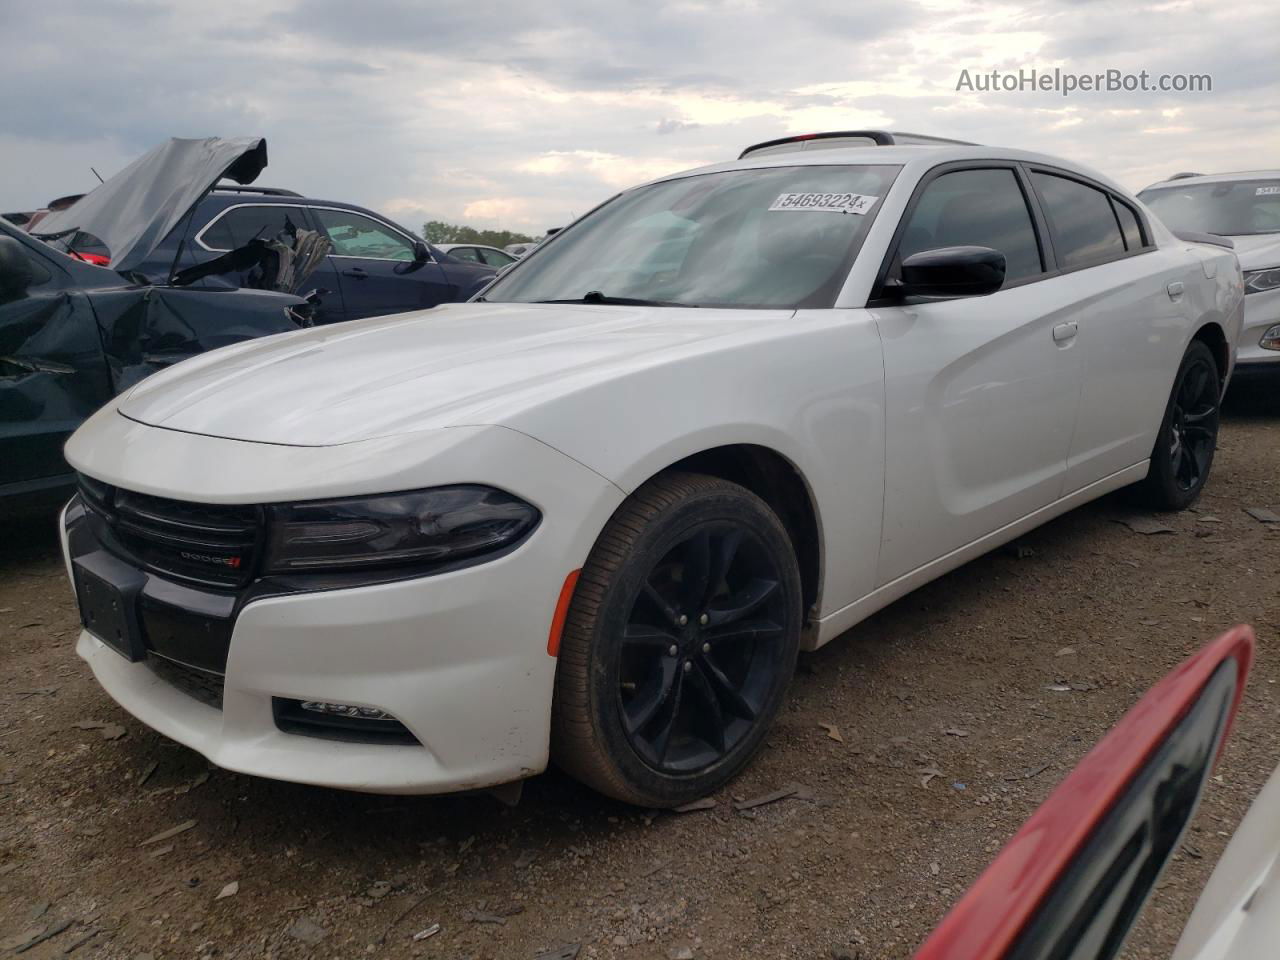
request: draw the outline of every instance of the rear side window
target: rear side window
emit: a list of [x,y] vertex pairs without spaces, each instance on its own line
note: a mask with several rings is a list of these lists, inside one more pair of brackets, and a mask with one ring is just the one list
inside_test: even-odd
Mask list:
[[1003,253],[1006,259],[1006,283],[1038,275],[1043,272],[1043,263],[1030,211],[1015,173],[1010,169],[977,169],[951,172],[940,175],[926,186],[912,213],[899,246],[899,262],[912,254],[936,248],[970,245],[988,247]]
[[1106,193],[1077,181],[1054,175],[1036,172],[1031,175],[1043,201],[1053,237],[1053,243],[1060,268],[1067,269],[1090,265],[1121,256],[1125,253],[1125,243],[1110,200]]
[[1145,245],[1143,239],[1142,232],[1135,213],[1128,205],[1113,198],[1113,202],[1116,214],[1119,221],[1127,250],[1132,251],[1140,249]]
[[301,208],[284,205],[251,205],[231,208],[214,221],[200,236],[201,243],[212,250],[227,251],[239,248],[256,238],[267,240],[272,239],[290,225],[294,228],[303,228],[307,224]]

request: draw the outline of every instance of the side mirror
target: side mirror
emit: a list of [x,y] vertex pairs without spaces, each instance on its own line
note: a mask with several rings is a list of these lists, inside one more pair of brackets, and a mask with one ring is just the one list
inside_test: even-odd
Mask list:
[[979,246],[953,246],[918,252],[902,261],[900,293],[907,296],[938,297],[967,297],[988,295],[1000,289],[1004,282],[1007,263],[1003,254],[993,249]]
[[431,257],[429,248],[425,242],[421,240],[415,240],[413,245],[414,259],[414,263],[421,263],[429,261]]
[[29,257],[20,242],[12,237],[0,236],[0,291],[10,298],[18,297],[24,294],[34,281],[34,274]]

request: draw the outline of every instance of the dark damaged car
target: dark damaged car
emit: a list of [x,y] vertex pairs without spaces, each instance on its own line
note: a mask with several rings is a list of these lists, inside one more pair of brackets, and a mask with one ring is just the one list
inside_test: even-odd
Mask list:
[[65,439],[100,405],[155,371],[216,347],[310,325],[311,303],[295,293],[306,285],[309,272],[329,252],[327,239],[300,229],[293,235],[262,238],[237,255],[256,288],[190,287],[195,278],[178,276],[165,284],[149,283],[136,270],[221,178],[250,183],[266,165],[266,144],[260,138],[173,140],[135,162],[66,210],[51,213],[40,224],[41,234],[55,238],[79,231],[93,236],[111,251],[110,269],[67,256],[5,221],[0,221],[0,515],[39,509],[61,499],[74,480],[61,452]]

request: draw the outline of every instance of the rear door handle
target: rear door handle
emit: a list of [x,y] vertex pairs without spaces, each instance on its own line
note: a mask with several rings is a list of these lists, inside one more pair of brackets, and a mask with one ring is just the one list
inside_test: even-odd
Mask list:
[[1180,281],[1175,281],[1168,284],[1167,289],[1168,294],[1171,300],[1176,301],[1184,294],[1184,284]]
[[1064,322],[1054,326],[1052,331],[1054,341],[1061,344],[1069,342],[1076,337],[1078,330],[1078,323],[1074,322]]
[[357,267],[351,269],[342,271],[343,276],[359,279],[364,279],[368,277],[368,273],[364,269]]

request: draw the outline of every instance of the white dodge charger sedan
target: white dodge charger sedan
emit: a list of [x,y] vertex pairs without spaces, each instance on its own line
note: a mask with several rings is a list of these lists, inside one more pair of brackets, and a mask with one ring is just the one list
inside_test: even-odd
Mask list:
[[643,805],[675,806],[721,787],[757,752],[783,699],[799,650],[818,647],[910,590],[1075,506],[1131,484],[1157,509],[1185,508],[1203,490],[1213,457],[1220,395],[1232,369],[1243,304],[1242,275],[1229,249],[1177,239],[1115,182],[1067,161],[1015,150],[955,145],[898,145],[879,132],[857,147],[802,139],[624,191],[545,242],[470,303],[289,333],[213,351],[155,375],[87,420],[65,449],[82,482],[62,518],[66,556],[85,627],[77,646],[105,690],[135,717],[224,767],[262,776],[366,791],[428,793],[503,785],[556,764],[606,794]]

